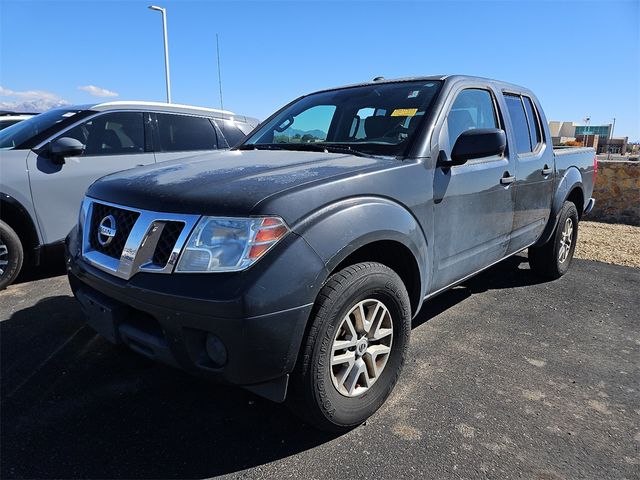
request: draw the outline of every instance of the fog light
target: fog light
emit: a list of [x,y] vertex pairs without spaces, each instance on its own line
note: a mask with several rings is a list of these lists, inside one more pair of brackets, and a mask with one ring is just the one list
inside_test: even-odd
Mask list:
[[206,351],[208,355],[215,367],[222,367],[226,363],[227,359],[227,352],[225,347],[221,340],[216,336],[208,332],[206,339]]

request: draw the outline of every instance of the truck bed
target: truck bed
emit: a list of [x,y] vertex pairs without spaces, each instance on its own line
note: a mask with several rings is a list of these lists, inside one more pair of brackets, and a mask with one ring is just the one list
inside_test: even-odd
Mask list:
[[587,203],[591,198],[596,177],[597,167],[597,159],[595,150],[590,147],[553,147],[556,172],[556,178],[565,178],[566,174],[571,174],[570,170],[577,170],[576,175],[581,178],[582,187],[584,192],[584,202],[583,209],[587,208]]

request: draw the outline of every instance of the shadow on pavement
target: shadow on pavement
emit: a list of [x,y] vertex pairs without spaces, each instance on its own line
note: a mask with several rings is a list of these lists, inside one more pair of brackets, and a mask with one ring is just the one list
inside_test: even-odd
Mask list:
[[[76,478],[200,478],[235,472],[286,457],[329,441],[337,437],[316,431],[295,418],[285,406],[263,400],[241,389],[211,384],[165,366],[156,364],[126,350],[109,344],[84,325],[80,309],[72,297],[58,296],[45,299],[35,305],[17,312],[0,324],[2,361],[1,448],[1,477]],[[523,257],[514,257],[426,304],[414,321],[415,328],[479,291],[528,285],[537,282],[528,269],[518,269]]]
[[125,349],[109,344],[84,325],[81,312],[72,296],[58,296],[45,299],[33,306],[17,312],[9,319],[0,323],[2,394],[0,410],[0,478],[187,478],[208,477],[236,471],[286,457],[336,438],[312,429],[293,416],[286,407],[259,398],[241,389],[212,384],[192,377],[180,371],[151,362]]
[[55,255],[50,255],[43,258],[40,265],[36,267],[25,267],[13,283],[15,284],[19,284],[66,274],[64,256],[61,252]]
[[489,290],[497,290],[523,287],[546,282],[535,275],[528,267],[527,256],[515,255],[499,263],[486,271],[439,295],[424,303],[422,308],[413,321],[412,327],[416,328],[448,309],[468,298],[475,293],[485,292]]

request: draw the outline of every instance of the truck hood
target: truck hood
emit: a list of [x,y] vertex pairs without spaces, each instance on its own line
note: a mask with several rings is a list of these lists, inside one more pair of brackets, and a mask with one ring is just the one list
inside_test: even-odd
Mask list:
[[378,170],[398,166],[399,161],[391,158],[373,158],[331,153],[278,150],[249,150],[200,155],[112,174],[102,178],[89,187],[87,193],[90,197],[131,207],[163,212],[211,215],[234,215],[251,214],[258,203],[274,195],[309,184],[351,175],[357,172]]

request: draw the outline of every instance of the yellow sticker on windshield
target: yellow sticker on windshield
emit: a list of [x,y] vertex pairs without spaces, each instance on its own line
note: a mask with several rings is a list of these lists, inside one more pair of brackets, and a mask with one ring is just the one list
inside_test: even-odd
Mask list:
[[415,116],[417,112],[417,108],[406,108],[404,109],[395,109],[391,114],[391,116],[400,116],[411,117]]

